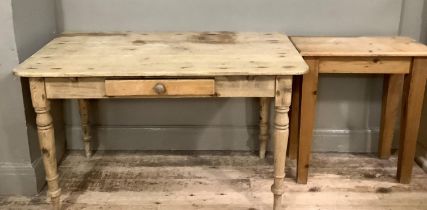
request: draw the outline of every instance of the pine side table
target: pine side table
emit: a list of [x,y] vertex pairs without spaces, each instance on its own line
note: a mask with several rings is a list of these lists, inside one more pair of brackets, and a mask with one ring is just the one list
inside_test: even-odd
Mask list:
[[49,102],[56,99],[79,99],[86,154],[90,156],[90,133],[88,123],[87,99],[136,98],[236,97],[261,97],[261,113],[262,118],[260,138],[263,142],[260,155],[264,156],[266,142],[268,138],[267,116],[270,99],[274,99],[275,110],[274,125],[274,183],[271,189],[274,195],[274,208],[279,208],[284,188],[284,173],[286,150],[288,139],[288,113],[291,101],[292,83],[292,75],[302,75],[308,70],[308,66],[288,38],[281,33],[256,33],[205,32],[201,33],[137,33],[115,34],[63,34],[52,41],[16,68],[14,72],[17,76],[29,78],[32,102],[37,116],[36,120],[39,138],[48,184],[48,193],[55,209],[60,208],[60,189],[58,181],[57,162],[55,152],[55,141]]
[[317,92],[318,77],[320,73],[354,74],[384,74],[384,90],[382,102],[382,112],[379,149],[379,157],[385,159],[390,158],[393,135],[403,90],[403,103],[397,177],[401,183],[410,183],[418,131],[427,75],[427,47],[409,38],[403,37],[292,37],[291,39],[310,67],[309,73],[294,79],[293,109],[291,116],[291,128],[289,154],[291,158],[297,158],[297,183],[307,183],[309,163],[313,133]]

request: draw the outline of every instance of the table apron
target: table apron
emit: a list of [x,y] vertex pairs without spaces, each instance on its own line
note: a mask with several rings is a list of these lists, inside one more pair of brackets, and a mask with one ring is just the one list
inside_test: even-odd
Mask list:
[[[45,78],[46,96],[50,99],[78,99],[127,98],[180,98],[203,97],[275,97],[275,76],[220,76],[209,78],[115,78],[87,77],[78,78],[72,77],[62,78]],[[167,88],[163,93],[162,88]]]

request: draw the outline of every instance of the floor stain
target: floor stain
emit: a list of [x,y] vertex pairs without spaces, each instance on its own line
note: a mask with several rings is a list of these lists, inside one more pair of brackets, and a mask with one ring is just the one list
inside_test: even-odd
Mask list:
[[365,173],[364,172],[363,177],[368,179],[372,179],[376,178],[376,175],[372,173]]
[[321,188],[316,186],[314,187],[309,188],[309,190],[307,191],[312,192],[321,192]]
[[[81,151],[76,151],[68,154],[59,166],[60,182],[63,194],[62,198],[65,209],[158,209],[162,207],[169,208],[173,205],[179,204],[189,210],[204,208],[217,209],[271,209],[271,198],[270,186],[272,182],[273,168],[273,160],[271,156],[265,160],[261,160],[252,153],[235,153],[231,154],[215,153],[210,154],[200,153],[195,154],[184,152],[165,154],[141,152],[108,152],[99,151],[90,159],[86,159]],[[360,210],[364,207],[383,209],[385,204],[408,209],[419,203],[421,207],[425,207],[427,186],[427,177],[420,167],[414,166],[413,181],[408,185],[397,184],[394,176],[398,159],[394,157],[387,161],[379,160],[375,156],[344,154],[321,154],[313,153],[313,163],[310,169],[311,180],[315,185],[308,186],[298,185],[290,175],[290,169],[296,166],[296,161],[287,161],[286,168],[285,191],[284,202],[291,198],[293,193],[299,193],[307,198],[307,202],[312,202],[316,209],[327,209],[331,206],[324,206],[313,201],[314,198],[321,198],[332,193],[328,198],[333,200],[340,196],[344,199],[350,201],[377,198],[373,203],[366,203],[360,202]],[[30,209],[34,210],[49,209],[49,205],[45,189],[37,196],[0,196],[0,209]],[[400,195],[411,196],[411,202],[396,201]],[[85,203],[85,199],[91,199],[92,204]],[[241,199],[248,202],[241,202],[237,200]],[[128,198],[130,202],[123,202]],[[110,197],[107,202],[106,196]],[[231,204],[230,208],[225,207]]]
[[146,41],[142,40],[136,40],[132,41],[133,44],[138,45],[142,45],[148,43]]
[[376,193],[385,193],[383,194],[387,193],[391,193],[392,192],[392,188],[390,187],[388,188],[384,187],[380,187],[376,189]]

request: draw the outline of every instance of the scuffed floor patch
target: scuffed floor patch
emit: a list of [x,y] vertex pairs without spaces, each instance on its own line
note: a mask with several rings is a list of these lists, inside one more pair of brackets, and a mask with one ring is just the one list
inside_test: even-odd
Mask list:
[[[62,201],[64,209],[186,209],[239,209],[252,210],[271,209],[272,199],[271,187],[273,170],[271,156],[264,161],[249,153],[194,153],[189,155],[184,152],[158,155],[154,153],[140,152],[98,152],[89,161],[79,152],[70,152],[60,165],[60,182],[62,190]],[[395,179],[397,158],[393,157],[389,160],[381,160],[372,155],[342,154],[313,154],[308,185],[295,184],[295,162],[288,160],[286,170],[285,191],[283,203],[285,209],[387,209],[398,210],[427,209],[427,176],[419,167],[414,166],[413,182],[408,185],[399,184]],[[49,208],[45,190],[38,195],[30,197],[20,196],[0,196],[0,209],[28,209],[40,210]]]

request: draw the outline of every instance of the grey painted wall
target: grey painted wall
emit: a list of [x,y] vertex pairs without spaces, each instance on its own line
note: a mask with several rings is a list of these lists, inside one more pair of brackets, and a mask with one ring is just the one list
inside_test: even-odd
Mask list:
[[414,38],[412,39],[420,40],[422,37],[422,32],[420,32],[424,29],[421,27],[423,23],[423,14],[424,16],[423,9],[425,0],[404,0],[402,6],[402,12],[400,26],[400,34],[404,36],[408,36]]
[[427,3],[425,0],[424,2],[423,13],[421,14],[423,14],[421,18],[422,18],[423,22],[422,21],[421,34],[421,41],[426,44],[427,44]]
[[16,43],[18,51],[18,55],[21,62],[30,56],[53,38],[57,34],[56,13],[56,7],[55,0],[35,0],[31,1],[23,0],[13,0],[13,14],[15,31]]
[[389,34],[398,32],[402,0],[363,0],[359,1],[345,0],[321,0],[317,1],[305,0],[212,0],[183,0],[179,1],[169,0],[159,0],[155,1],[145,0],[93,0],[89,1],[81,0],[58,0],[58,7],[59,25],[61,30],[70,31],[166,31],[220,30],[243,31],[280,31],[292,34],[322,35],[327,34],[344,35],[367,34]]
[[[36,0],[28,2],[27,0],[13,0],[12,4],[14,25],[15,37],[19,61],[21,62],[30,56],[55,37],[57,29],[56,24],[56,19],[55,0]],[[29,140],[30,146],[30,153],[33,161],[41,157],[38,147],[38,141],[37,137],[34,112],[32,107],[27,79],[22,79],[22,89],[27,121],[28,130],[30,138]],[[55,119],[62,120],[61,104],[55,103],[53,105],[53,113],[56,114]],[[60,126],[57,135],[61,137],[61,128]],[[60,143],[65,141],[59,141]]]
[[[12,5],[14,25],[16,43],[19,61],[21,62],[30,56],[55,37],[57,33],[56,14],[56,7],[55,0],[35,0],[31,1],[23,0],[13,0]],[[21,81],[27,124],[28,140],[32,164],[36,172],[37,184],[39,190],[45,185],[45,177],[43,165],[41,162],[41,157],[37,135],[35,121],[35,114],[32,107],[27,79],[22,79]],[[51,112],[55,120],[54,122],[57,152],[57,157],[60,161],[65,151],[65,134],[63,120],[62,101],[54,101],[51,104]]]
[[[150,1],[146,0],[58,0],[58,25],[61,31],[70,32],[163,31],[194,31],[217,30],[246,31],[278,31],[293,35],[397,35],[399,31],[402,6],[402,0],[322,0],[318,1],[304,0],[232,0],[183,0],[179,1],[169,0]],[[251,150],[256,149],[257,117],[258,106],[255,99],[192,99],[188,100],[132,100],[94,101],[95,117],[93,121],[100,149],[150,149]],[[379,123],[382,81],[381,76],[351,76],[321,75],[314,147],[315,151],[342,151],[367,152],[376,151]],[[77,109],[75,103],[68,103],[65,110],[66,114],[67,142],[69,149],[82,149]]]
[[[0,94],[1,101],[0,108],[0,194],[33,194],[38,192],[45,184],[43,167],[38,146],[37,134],[35,130],[35,119],[34,112],[31,105],[27,80],[20,80],[12,75],[12,70],[19,62],[24,60],[53,38],[56,31],[55,4],[55,0],[35,0],[31,1],[19,0],[7,1],[1,1],[0,10],[0,29],[1,36],[0,43],[0,89],[3,90]],[[55,124],[57,129],[58,156],[61,157],[64,150],[64,130],[61,122]],[[62,119],[62,104],[53,104],[53,113],[57,116],[56,119]]]
[[[21,88],[20,80],[13,77],[11,73],[11,69],[18,64],[18,56],[15,41],[11,2],[10,0],[0,1],[0,68],[0,98],[2,98],[0,105],[0,193],[19,193],[27,190],[25,185],[30,185],[34,193],[36,191],[35,187],[34,170],[27,170],[32,168],[30,158],[27,132]],[[34,179],[25,179],[30,175]],[[2,181],[7,179],[7,183]]]

